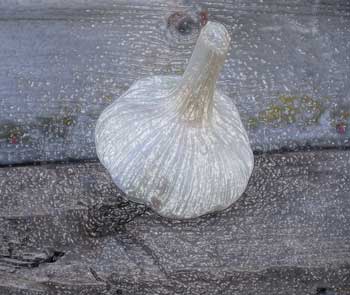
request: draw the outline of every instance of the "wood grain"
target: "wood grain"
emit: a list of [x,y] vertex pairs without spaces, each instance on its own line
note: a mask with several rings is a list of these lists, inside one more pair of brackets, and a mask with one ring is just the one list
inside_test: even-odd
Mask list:
[[[0,169],[0,294],[9,294],[260,294],[332,294],[343,295],[350,293],[350,196],[350,151],[330,150],[329,151],[286,153],[257,156],[255,169],[246,193],[227,211],[184,222],[168,220],[133,204],[122,201],[121,194],[114,186],[105,170],[97,163],[32,166]],[[126,224],[117,218],[123,211],[131,217]],[[99,227],[108,231],[98,231]]]
[[350,82],[350,3],[343,1],[270,0],[266,1],[199,1],[189,0],[116,1],[108,0],[98,1],[86,0],[58,1],[28,0],[18,1],[0,0],[0,110],[0,165],[40,161],[96,159],[93,135],[96,120],[102,110],[127,89],[135,80],[151,75],[182,74],[202,25],[209,19],[221,22],[228,28],[232,36],[232,47],[218,85],[236,102],[254,149],[260,151],[301,148],[308,146],[349,146],[350,108],[349,104]]

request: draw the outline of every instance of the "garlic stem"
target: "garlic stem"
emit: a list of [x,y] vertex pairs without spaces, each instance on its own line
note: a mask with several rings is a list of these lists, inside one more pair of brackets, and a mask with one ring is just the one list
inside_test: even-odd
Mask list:
[[213,98],[216,86],[216,82],[220,71],[224,63],[229,46],[230,40],[229,33],[223,25],[213,22],[208,22],[201,32],[190,60],[182,79],[176,89],[176,96],[178,103],[178,108],[181,118],[192,125],[199,126],[205,126],[210,122],[213,106]]

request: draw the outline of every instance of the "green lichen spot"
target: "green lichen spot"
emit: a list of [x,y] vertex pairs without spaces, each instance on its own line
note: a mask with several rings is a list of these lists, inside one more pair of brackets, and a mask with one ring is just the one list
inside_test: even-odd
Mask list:
[[291,96],[281,95],[280,97],[279,95],[279,100],[284,104],[289,104],[289,105],[294,103],[295,100],[299,98],[296,96]]
[[109,94],[110,95],[104,95],[103,98],[105,101],[110,102],[113,100],[113,96]]
[[14,136],[19,136],[23,134],[23,131],[21,127],[15,124],[11,123],[8,123],[1,126],[0,127],[0,139],[9,139]]
[[259,118],[261,122],[267,123],[275,121],[281,121],[282,109],[280,106],[276,105],[270,105],[266,110],[259,113]]
[[12,123],[8,123],[0,126],[0,141],[5,139],[5,142],[16,143],[28,143],[30,142],[30,138],[26,133],[23,127],[23,126]]
[[308,124],[315,124],[319,123],[319,120],[323,112],[323,110],[322,106],[320,102],[308,96],[304,96],[300,98],[301,104],[301,111],[304,111],[305,117],[305,122]]
[[257,118],[253,117],[252,117],[248,119],[248,127],[250,128],[254,128],[258,127],[259,122]]
[[184,74],[184,70],[180,68],[177,68],[174,72],[176,75],[181,76]]
[[63,120],[63,124],[66,126],[71,126],[73,123],[73,119],[70,117],[64,117]]
[[50,140],[55,141],[55,138],[67,138],[68,133],[71,126],[75,124],[75,120],[73,116],[61,116],[58,114],[56,114],[49,117],[37,117],[37,122],[35,128],[41,130],[44,134],[46,138],[50,141]]
[[344,120],[348,120],[350,117],[350,111],[346,110],[341,110],[340,113],[340,117]]
[[248,119],[248,126],[251,128],[257,128],[259,125],[264,124],[270,125],[273,127],[280,127],[284,124],[297,124],[302,126],[306,126],[319,123],[319,119],[324,111],[321,101],[316,100],[309,96],[284,95],[280,95],[276,103],[267,106],[265,110],[260,111],[256,117],[252,117]]
[[339,105],[334,109],[332,110],[330,114],[331,116],[331,125],[334,127],[341,123],[343,124],[347,124],[347,123],[350,119],[350,105],[346,105],[342,104],[343,105]]

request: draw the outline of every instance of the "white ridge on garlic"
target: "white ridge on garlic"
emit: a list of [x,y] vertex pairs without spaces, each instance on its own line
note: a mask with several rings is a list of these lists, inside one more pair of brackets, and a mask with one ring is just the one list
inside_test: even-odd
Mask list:
[[215,88],[219,72],[223,65],[229,47],[230,37],[225,27],[219,23],[209,22],[201,32],[189,63],[183,76],[157,76],[140,80],[133,84],[129,90],[105,109],[99,118],[96,126],[95,139],[98,158],[107,169],[118,187],[123,190],[129,200],[146,204],[162,216],[179,219],[192,218],[227,208],[243,194],[253,169],[254,159],[247,134],[233,101]]

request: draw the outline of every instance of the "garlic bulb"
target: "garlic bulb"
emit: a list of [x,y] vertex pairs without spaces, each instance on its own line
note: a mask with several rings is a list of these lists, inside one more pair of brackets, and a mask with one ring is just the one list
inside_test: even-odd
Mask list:
[[201,32],[192,56],[183,77],[171,76],[157,76],[140,80],[133,84],[128,91],[103,111],[98,120],[95,133],[97,154],[101,162],[108,170],[117,186],[122,189],[130,200],[148,205],[162,216],[179,219],[192,218],[211,212],[227,208],[244,192],[253,168],[254,160],[247,134],[243,126],[238,112],[232,100],[216,89],[216,81],[229,47],[230,37],[225,27],[219,23],[209,22]]

